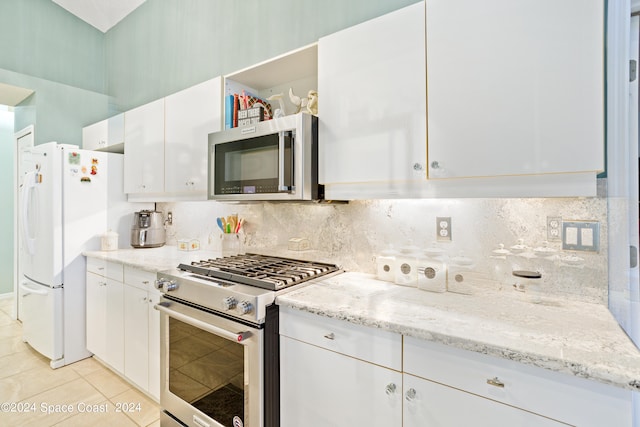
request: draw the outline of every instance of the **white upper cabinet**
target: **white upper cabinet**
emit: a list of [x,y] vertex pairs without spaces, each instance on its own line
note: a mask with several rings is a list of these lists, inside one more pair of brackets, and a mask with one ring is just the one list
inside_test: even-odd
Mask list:
[[604,7],[602,0],[520,0],[426,0],[427,59],[428,139],[429,178],[473,177],[588,172],[602,171],[604,166]]
[[415,180],[424,180],[426,176],[425,30],[424,2],[410,6],[319,39],[318,55],[319,117],[319,181],[324,184],[366,183]]
[[222,78],[218,77],[165,97],[165,193],[190,193],[194,196],[201,195],[202,200],[206,200],[207,180],[208,134],[221,130],[222,118]]
[[220,130],[222,122],[222,77],[216,77],[125,113],[125,192],[129,194],[129,200],[146,201],[206,200],[207,180],[208,134]]
[[89,150],[104,151],[120,153],[124,153],[124,114],[122,113],[107,119],[82,128],[83,149]]
[[163,98],[125,112],[125,147],[124,170],[124,185],[125,193],[139,193],[143,194],[160,193],[164,192],[164,98]]
[[320,39],[318,57],[320,137],[319,177],[327,199],[359,199],[444,197],[521,197],[596,196],[596,175],[604,169],[604,9],[603,0],[569,0],[558,3],[552,0],[425,0]]

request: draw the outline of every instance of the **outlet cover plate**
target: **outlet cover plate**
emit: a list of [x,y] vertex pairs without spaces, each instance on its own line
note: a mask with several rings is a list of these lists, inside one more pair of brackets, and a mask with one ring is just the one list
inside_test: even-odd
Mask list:
[[548,216],[546,220],[547,224],[547,241],[560,241],[562,238],[562,217],[558,216]]
[[436,217],[436,227],[437,241],[451,241],[452,239],[451,221],[451,217]]
[[566,221],[562,223],[562,249],[567,250],[599,252],[600,236],[600,225],[598,221]]

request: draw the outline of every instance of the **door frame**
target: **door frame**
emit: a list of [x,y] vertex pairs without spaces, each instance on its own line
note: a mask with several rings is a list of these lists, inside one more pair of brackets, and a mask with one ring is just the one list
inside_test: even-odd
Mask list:
[[19,283],[20,275],[20,244],[19,211],[19,197],[20,191],[19,187],[20,177],[20,157],[19,153],[22,139],[27,136],[31,135],[31,140],[30,144],[27,143],[26,147],[33,147],[35,143],[35,138],[34,125],[29,125],[14,134],[13,154],[14,164],[13,184],[14,194],[13,200],[14,218],[14,267],[13,271],[14,275],[14,309],[11,316],[18,321],[20,317]]

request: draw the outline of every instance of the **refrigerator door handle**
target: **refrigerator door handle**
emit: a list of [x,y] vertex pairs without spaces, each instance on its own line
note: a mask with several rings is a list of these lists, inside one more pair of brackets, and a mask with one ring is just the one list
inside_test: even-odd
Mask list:
[[48,291],[46,290],[36,289],[29,286],[26,282],[22,282],[20,285],[20,289],[26,293],[23,294],[23,298],[31,294],[41,295],[45,295],[44,296],[48,295]]
[[36,185],[36,172],[31,171],[25,174],[22,191],[22,227],[23,239],[29,254],[34,256],[35,252],[35,238],[31,238],[31,232],[28,219],[29,217],[29,210],[31,206],[29,202],[32,192]]

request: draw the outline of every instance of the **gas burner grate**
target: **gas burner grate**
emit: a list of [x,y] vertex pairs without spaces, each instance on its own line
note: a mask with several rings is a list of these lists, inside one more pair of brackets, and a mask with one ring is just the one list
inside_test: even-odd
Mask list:
[[243,254],[234,256],[196,261],[189,264],[181,264],[177,267],[181,270],[190,272],[194,274],[226,280],[271,290],[277,290],[313,279],[340,270],[337,265],[254,254]]

